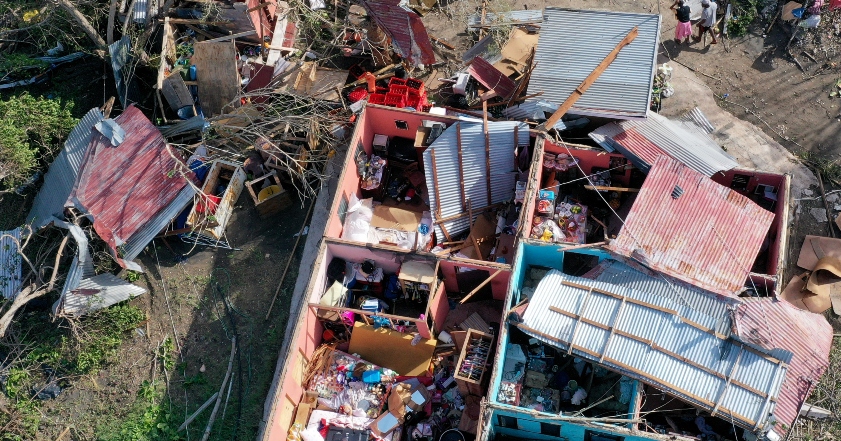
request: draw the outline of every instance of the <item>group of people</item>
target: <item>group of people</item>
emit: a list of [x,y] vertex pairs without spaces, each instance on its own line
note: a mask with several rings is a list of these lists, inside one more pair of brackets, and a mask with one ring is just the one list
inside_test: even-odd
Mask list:
[[[675,41],[679,44],[681,43],[688,44],[692,34],[691,17],[690,8],[688,4],[688,0],[676,0],[670,8],[674,10],[678,21],[675,33]],[[700,41],[705,33],[709,32],[712,37],[712,44],[717,44],[716,19],[717,6],[716,2],[709,0],[702,0],[701,4],[703,9],[700,21],[698,23],[699,32],[694,41]]]

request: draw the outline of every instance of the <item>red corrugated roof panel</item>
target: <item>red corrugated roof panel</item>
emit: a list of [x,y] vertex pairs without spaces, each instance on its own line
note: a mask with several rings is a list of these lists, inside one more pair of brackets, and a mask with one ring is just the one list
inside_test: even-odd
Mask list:
[[507,98],[516,91],[516,83],[488,62],[480,57],[475,57],[472,61],[469,70],[470,75],[474,77],[477,81],[489,89],[495,91],[497,95],[503,98]]
[[775,431],[782,435],[791,427],[803,403],[808,397],[829,364],[829,355],[832,344],[833,331],[831,326],[822,315],[799,309],[784,301],[778,301],[771,298],[745,299],[745,303],[738,306],[734,315],[734,333],[744,342],[771,350],[780,348],[793,353],[773,413],[779,423]]
[[110,140],[95,129],[71,198],[93,217],[95,232],[116,251],[119,245],[127,241],[161,210],[168,206],[188,184],[184,177],[175,171],[184,170],[183,161],[177,151],[166,151],[169,147],[156,127],[135,106],[130,106],[114,120],[126,133],[124,140],[117,146],[112,146]]
[[402,57],[414,65],[424,64],[429,65],[435,63],[435,56],[429,36],[420,18],[416,13],[407,11],[398,6],[400,0],[370,0],[360,2],[377,24],[381,28],[391,37],[396,48]]
[[[750,200],[663,154],[656,159],[627,217],[618,237],[609,244],[610,249],[625,256],[631,257],[650,267],[709,291],[734,297],[741,291],[774,218],[774,213],[767,211]],[[681,193],[677,198],[672,196]]]

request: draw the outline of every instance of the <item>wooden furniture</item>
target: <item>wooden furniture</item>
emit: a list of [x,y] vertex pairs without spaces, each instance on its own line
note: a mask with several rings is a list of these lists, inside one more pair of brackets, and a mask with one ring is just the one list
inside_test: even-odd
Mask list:
[[436,277],[434,264],[418,261],[407,261],[402,264],[398,278],[404,295],[410,298],[419,298],[424,299],[424,301],[428,300]]
[[[278,213],[290,205],[292,200],[288,192],[283,188],[275,170],[271,172],[253,180],[246,182],[245,186],[253,200],[260,216],[264,218]],[[266,181],[270,184],[264,188]]]
[[469,329],[456,366],[455,379],[468,383],[475,384],[481,384],[487,372],[490,368],[490,358],[493,351],[492,345],[494,336],[474,329]]

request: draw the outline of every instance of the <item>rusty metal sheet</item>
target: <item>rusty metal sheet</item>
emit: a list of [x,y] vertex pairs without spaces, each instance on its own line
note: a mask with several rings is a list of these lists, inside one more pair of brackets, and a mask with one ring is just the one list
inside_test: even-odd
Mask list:
[[[169,205],[188,184],[187,179],[179,172],[186,168],[178,152],[169,148],[157,128],[135,106],[130,106],[114,120],[126,133],[125,139],[116,147],[103,135],[95,130],[70,199],[77,208],[92,216],[96,232],[118,256],[122,258],[120,248],[127,243],[158,213]],[[118,257],[118,262],[124,266],[128,264]],[[192,172],[187,177],[192,180]]]
[[772,351],[773,355],[783,350],[793,354],[788,364],[788,371],[779,393],[774,413],[777,423],[773,430],[782,437],[792,425],[801,407],[822,375],[828,367],[833,335],[832,327],[822,315],[799,309],[783,301],[778,301],[772,298],[748,298],[743,304],[738,306],[734,314],[734,330],[739,340]]
[[503,98],[509,98],[515,91],[517,86],[515,82],[508,77],[502,72],[484,59],[476,56],[473,60],[469,68],[469,74],[473,77],[480,83],[489,89],[493,91],[499,96]]
[[700,288],[720,294],[735,297],[743,290],[749,273],[774,218],[774,213],[766,210],[740,194],[715,182],[698,172],[663,154],[654,162],[618,237],[607,246],[613,251],[639,261],[648,267],[688,282]]
[[409,12],[398,6],[399,0],[361,0],[360,4],[364,7],[379,27],[389,34],[399,54],[413,65],[430,65],[435,63],[435,56],[429,36],[419,16],[413,12]]

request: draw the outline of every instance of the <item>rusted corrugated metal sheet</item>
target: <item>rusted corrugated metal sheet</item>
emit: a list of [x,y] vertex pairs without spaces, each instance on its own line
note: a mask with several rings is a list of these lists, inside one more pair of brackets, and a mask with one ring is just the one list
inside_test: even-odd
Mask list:
[[735,297],[742,289],[775,215],[745,197],[664,155],[655,161],[627,217],[618,237],[607,245],[611,250],[627,257],[631,257],[649,267],[690,283],[704,290]]
[[515,92],[517,86],[515,82],[509,78],[507,76],[481,57],[475,57],[472,62],[469,68],[469,74],[488,89],[494,91],[499,96],[503,98],[507,98]]
[[700,127],[690,123],[675,122],[655,113],[650,113],[647,119],[643,120],[613,122],[598,128],[589,134],[590,138],[609,151],[618,150],[630,159],[639,168],[646,171],[659,156],[665,154],[708,176],[737,167],[739,163],[728,154],[704,131]]
[[[169,148],[157,128],[134,106],[130,106],[114,121],[127,133],[124,141],[117,146],[112,146],[111,141],[100,133],[96,132],[83,162],[71,199],[80,210],[92,216],[97,234],[122,258],[121,248],[146,226],[149,221],[171,204],[188,184],[181,173],[186,167],[178,152]],[[118,262],[125,267],[129,264],[120,258]]]
[[791,427],[803,403],[808,397],[829,364],[829,353],[832,345],[833,333],[832,327],[822,315],[799,309],[784,301],[777,301],[772,298],[750,298],[737,308],[734,317],[733,333],[743,342],[770,350],[775,354],[780,349],[793,353],[774,413],[778,423],[774,430],[781,436]]
[[711,325],[716,320],[663,296],[626,287],[570,276],[551,269],[539,283],[518,326],[529,335],[578,356],[653,386],[709,412],[715,412],[744,428],[755,431],[767,425],[773,414],[781,385],[788,375],[786,363],[773,355],[790,358],[792,353],[781,350],[771,352],[753,348],[713,332]]
[[396,49],[402,57],[415,66],[422,64],[431,66],[435,61],[435,56],[429,36],[420,18],[416,13],[407,11],[399,6],[399,0],[363,0],[359,3],[364,7],[379,27],[389,34]]

